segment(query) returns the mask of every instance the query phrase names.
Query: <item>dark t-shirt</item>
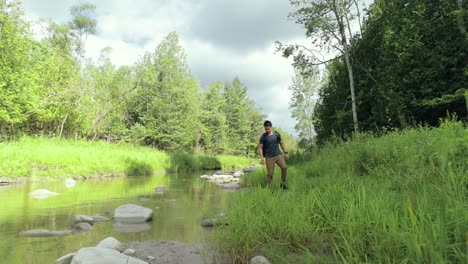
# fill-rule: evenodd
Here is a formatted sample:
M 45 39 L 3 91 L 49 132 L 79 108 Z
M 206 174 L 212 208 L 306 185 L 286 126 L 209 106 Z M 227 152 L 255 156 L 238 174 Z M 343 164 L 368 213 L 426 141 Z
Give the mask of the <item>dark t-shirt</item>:
M 279 149 L 279 144 L 281 141 L 281 137 L 279 133 L 275 131 L 274 130 L 272 135 L 267 135 L 269 134 L 265 132 L 260 138 L 259 144 L 263 144 L 263 155 L 266 157 L 275 157 L 281 154 L 281 153 Z

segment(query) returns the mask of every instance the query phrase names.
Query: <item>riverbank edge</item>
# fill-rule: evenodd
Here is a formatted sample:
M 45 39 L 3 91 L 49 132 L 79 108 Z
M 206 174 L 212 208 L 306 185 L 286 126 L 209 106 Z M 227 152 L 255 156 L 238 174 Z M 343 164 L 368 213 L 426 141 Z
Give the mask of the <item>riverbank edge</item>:
M 67 139 L 23 137 L 15 141 L 0 142 L 0 159 L 2 163 L 0 167 L 0 185 L 21 184 L 27 182 L 37 182 L 56 181 L 71 179 L 79 181 L 90 179 L 104 179 L 122 177 L 135 177 L 188 172 L 219 170 L 229 170 L 251 166 L 252 158 L 242 156 L 226 155 L 214 155 L 199 153 L 194 153 L 163 151 L 148 147 L 122 144 L 110 144 L 103 142 L 91 142 L 83 140 L 71 140 Z

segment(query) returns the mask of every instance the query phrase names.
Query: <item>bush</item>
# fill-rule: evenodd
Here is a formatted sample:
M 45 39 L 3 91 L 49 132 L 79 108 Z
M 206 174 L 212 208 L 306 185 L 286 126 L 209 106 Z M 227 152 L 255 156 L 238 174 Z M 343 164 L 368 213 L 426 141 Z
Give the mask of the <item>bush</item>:
M 126 161 L 127 166 L 125 169 L 125 175 L 130 176 L 148 176 L 152 175 L 154 170 L 153 169 L 151 165 L 143 161 L 129 159 L 127 160 Z

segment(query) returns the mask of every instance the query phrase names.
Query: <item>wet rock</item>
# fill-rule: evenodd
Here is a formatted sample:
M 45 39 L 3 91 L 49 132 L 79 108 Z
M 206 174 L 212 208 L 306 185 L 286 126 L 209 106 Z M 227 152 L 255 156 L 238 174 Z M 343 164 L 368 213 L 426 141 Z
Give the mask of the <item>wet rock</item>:
M 115 222 L 113 225 L 114 230 L 121 233 L 130 233 L 143 232 L 148 230 L 152 227 L 151 226 L 148 222 L 140 223 L 125 223 Z
M 114 221 L 122 223 L 143 223 L 152 219 L 153 213 L 151 209 L 140 206 L 133 204 L 127 204 L 119 207 L 115 209 L 114 216 Z
M 257 256 L 253 257 L 250 261 L 250 264 L 271 264 L 271 263 L 268 259 L 263 256 Z
M 55 261 L 55 264 L 70 264 L 72 260 L 76 253 L 71 253 L 61 257 Z
M 69 178 L 67 179 L 66 179 L 64 183 L 67 188 L 70 188 L 75 186 L 76 182 L 76 180 Z
M 139 201 L 144 203 L 149 201 L 149 198 L 143 197 L 139 197 L 138 199 Z
M 254 172 L 257 169 L 263 166 L 259 165 L 260 164 L 252 164 L 251 166 L 243 169 L 243 172 L 248 173 Z
M 90 224 L 86 222 L 80 222 L 82 223 L 78 223 L 74 225 L 73 224 L 73 229 L 74 229 L 79 232 L 85 232 L 89 231 L 93 229 L 93 226 Z
M 241 184 L 237 182 L 230 182 L 232 183 L 227 183 L 219 184 L 220 188 L 221 188 L 227 191 L 235 191 L 241 187 Z
M 234 172 L 232 176 L 238 178 L 242 177 L 244 174 L 242 171 L 237 171 L 235 172 Z
M 103 222 L 108 221 L 111 219 L 103 216 L 97 215 L 93 215 L 95 216 L 92 216 L 94 222 Z
M 213 183 L 219 186 L 226 191 L 232 192 L 235 191 L 241 187 L 240 180 L 241 182 L 241 177 L 245 174 L 241 171 L 238 171 L 230 173 L 226 173 L 221 171 L 219 171 L 212 175 L 202 175 L 201 177 L 209 182 Z
M 4 178 L 0 178 L 0 186 L 9 185 L 11 183 L 10 180 Z
M 88 248 L 83 248 L 79 250 L 73 258 L 70 264 L 84 264 L 82 263 L 91 264 L 149 264 L 142 260 L 131 257 L 121 253 L 116 250 L 106 248 L 90 247 L 86 247 Z
M 109 237 L 99 242 L 96 247 L 102 247 L 106 248 L 113 249 L 117 250 L 120 246 L 121 244 L 118 240 L 113 237 Z
M 50 197 L 53 196 L 59 195 L 59 193 L 50 191 L 46 189 L 40 189 L 33 191 L 28 194 L 33 198 L 38 199 L 45 199 Z
M 64 230 L 60 231 L 54 230 L 39 229 L 35 230 L 31 230 L 23 231 L 19 233 L 20 236 L 29 237 L 46 237 L 63 236 L 71 234 L 73 232 L 70 230 Z
M 140 242 L 133 242 L 128 244 L 124 244 L 122 248 L 129 248 L 136 249 L 135 257 L 146 261 L 148 256 L 153 256 L 156 260 L 150 263 L 156 263 L 167 264 L 171 263 L 186 264 L 222 264 L 233 263 L 230 261 L 226 260 L 215 251 L 204 247 L 204 244 L 188 244 L 176 241 L 144 241 Z
M 104 210 L 104 215 L 112 215 L 112 211 L 110 210 L 106 210 L 105 212 Z
M 136 250 L 129 248 L 127 250 L 126 248 L 123 252 L 123 254 L 130 255 L 134 255 L 136 252 Z
M 88 223 L 91 225 L 95 224 L 94 223 L 94 219 L 92 216 L 82 215 L 75 215 L 70 218 L 69 223 L 70 226 L 73 226 L 79 223 Z
M 168 192 L 168 187 L 161 185 L 159 185 L 155 187 L 155 192 L 159 194 L 162 194 Z
M 204 219 L 201 224 L 204 227 L 211 227 L 219 225 L 223 225 L 227 224 L 227 218 L 226 214 L 222 213 L 219 216 L 211 218 Z

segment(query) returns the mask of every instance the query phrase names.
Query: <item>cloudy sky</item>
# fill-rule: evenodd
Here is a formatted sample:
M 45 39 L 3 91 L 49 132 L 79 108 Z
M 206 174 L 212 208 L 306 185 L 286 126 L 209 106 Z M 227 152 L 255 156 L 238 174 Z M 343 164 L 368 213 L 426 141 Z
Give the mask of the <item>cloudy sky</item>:
M 36 21 L 40 18 L 51 18 L 54 22 L 63 23 L 70 21 L 69 11 L 71 6 L 87 2 L 96 4 L 97 33 L 93 36 L 89 36 L 86 43 L 86 56 L 97 59 L 101 48 L 112 47 L 111 60 L 116 65 L 132 65 L 147 51 L 154 51 L 155 47 L 169 32 L 176 31 L 187 55 L 190 68 L 203 87 L 217 81 L 225 82 L 237 77 L 249 88 L 248 95 L 274 124 L 295 135 L 294 126 L 295 120 L 291 118 L 289 109 L 290 93 L 288 89 L 293 73 L 291 61 L 282 57 L 279 53 L 275 53 L 275 40 L 287 43 L 304 42 L 304 29 L 286 17 L 292 10 L 288 0 L 90 0 L 86 1 L 76 0 L 24 0 L 25 16 L 32 21 Z

